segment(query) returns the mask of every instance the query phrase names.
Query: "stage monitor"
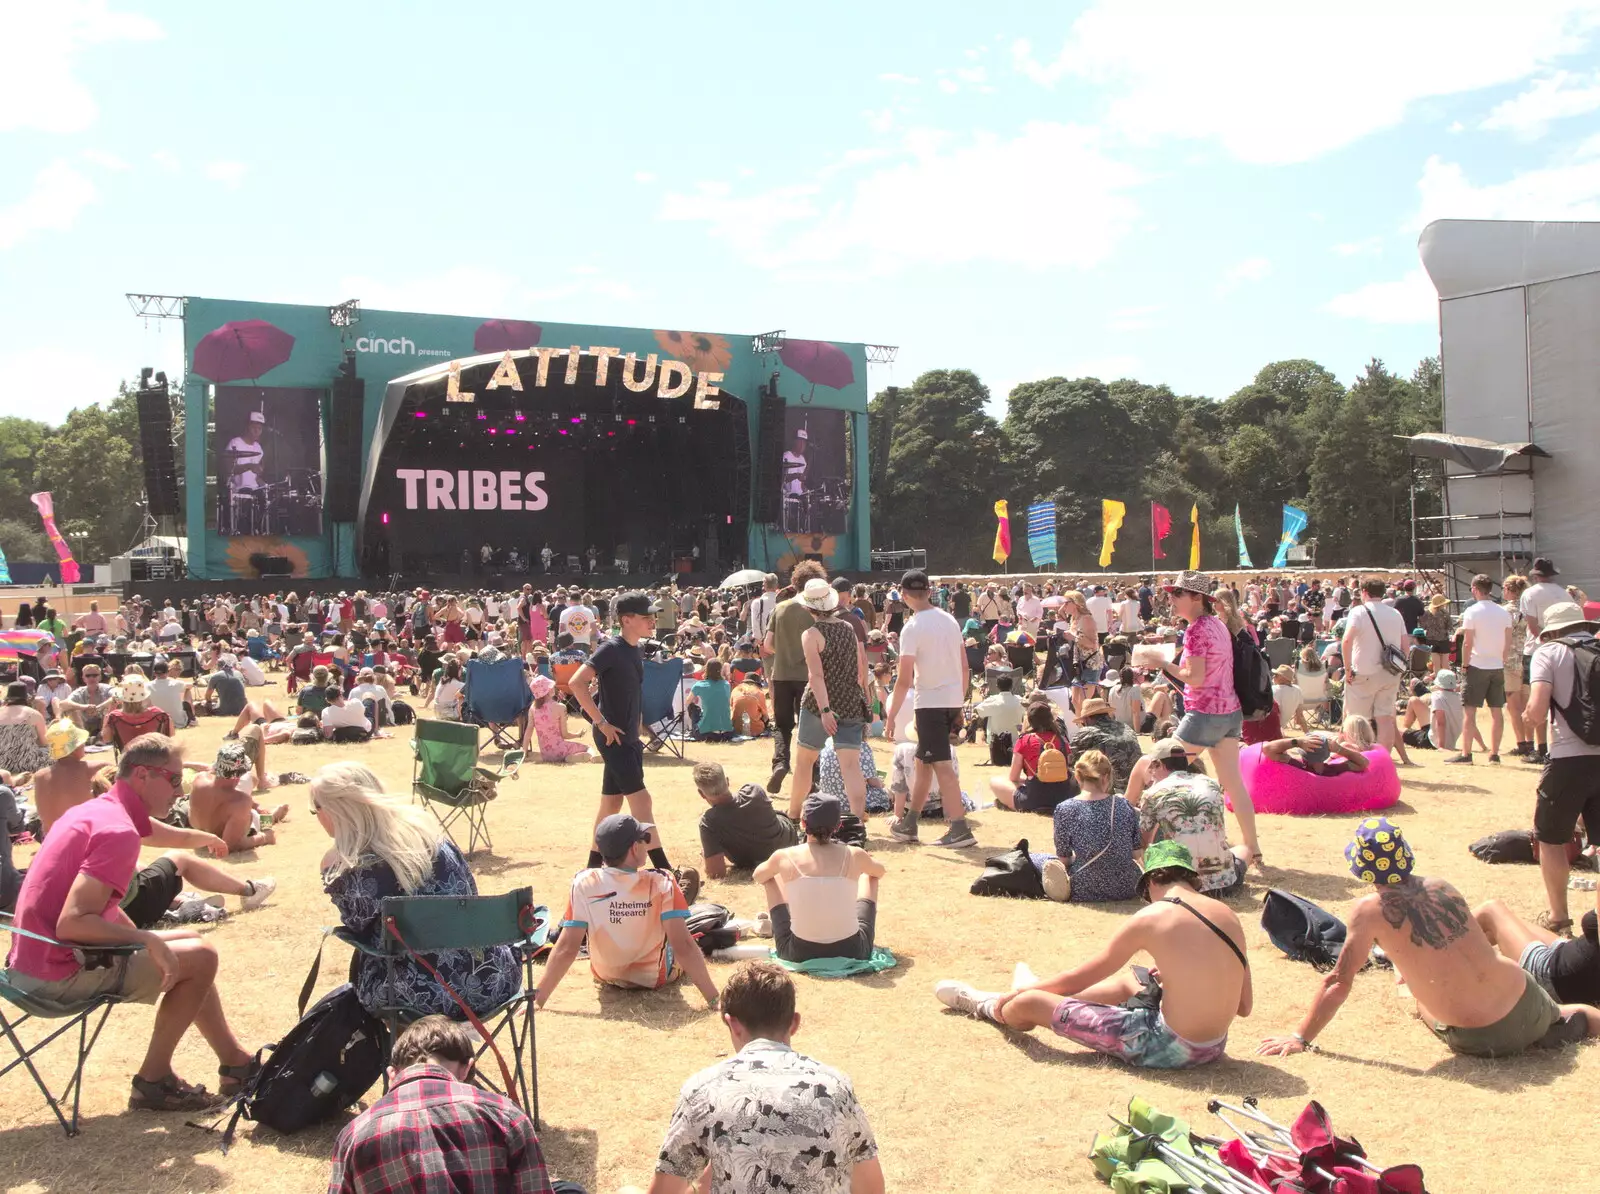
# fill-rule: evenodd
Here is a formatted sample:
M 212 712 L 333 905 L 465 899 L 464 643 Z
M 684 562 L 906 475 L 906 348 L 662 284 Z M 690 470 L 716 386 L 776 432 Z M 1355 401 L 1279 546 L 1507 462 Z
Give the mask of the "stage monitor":
M 847 411 L 792 405 L 786 408 L 784 453 L 781 460 L 782 528 L 786 534 L 839 534 L 845 531 L 851 491 L 846 431 Z
M 321 404 L 323 392 L 315 389 L 221 386 L 215 390 L 211 469 L 217 480 L 215 522 L 219 536 L 290 535 L 320 535 L 322 528 L 323 459 Z

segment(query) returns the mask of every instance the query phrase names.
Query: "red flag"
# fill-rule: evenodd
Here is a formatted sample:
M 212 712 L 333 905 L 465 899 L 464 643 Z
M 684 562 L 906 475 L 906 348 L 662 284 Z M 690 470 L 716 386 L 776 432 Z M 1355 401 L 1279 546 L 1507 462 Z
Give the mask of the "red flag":
M 1151 502 L 1151 519 L 1153 554 L 1153 558 L 1158 559 L 1167 558 L 1161 546 L 1162 541 L 1170 534 L 1172 525 L 1170 512 L 1161 504 Z

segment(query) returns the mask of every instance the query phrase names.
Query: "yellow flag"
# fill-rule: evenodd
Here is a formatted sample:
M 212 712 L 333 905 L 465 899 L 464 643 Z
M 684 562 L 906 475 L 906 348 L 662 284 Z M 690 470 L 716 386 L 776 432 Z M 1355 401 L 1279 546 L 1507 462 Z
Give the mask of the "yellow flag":
M 1007 500 L 997 500 L 994 505 L 994 512 L 998 520 L 992 559 L 1003 564 L 1008 559 L 1011 549 L 1011 541 Z
M 1189 566 L 1190 570 L 1198 570 L 1200 566 L 1200 533 L 1198 513 L 1198 505 L 1194 504 L 1191 511 L 1192 531 L 1192 536 Z
M 1116 537 L 1125 517 L 1126 507 L 1124 503 L 1108 499 L 1102 499 L 1102 545 L 1099 557 L 1099 566 L 1105 568 L 1111 564 Z

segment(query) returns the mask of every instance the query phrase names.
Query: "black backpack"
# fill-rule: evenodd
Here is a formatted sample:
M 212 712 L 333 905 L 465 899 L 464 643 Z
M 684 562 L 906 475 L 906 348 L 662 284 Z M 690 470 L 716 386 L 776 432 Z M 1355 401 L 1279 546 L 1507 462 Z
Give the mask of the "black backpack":
M 1274 705 L 1271 664 L 1264 653 L 1250 637 L 1248 630 L 1242 628 L 1233 638 L 1233 683 L 1245 721 L 1259 720 L 1271 713 Z
M 329 992 L 306 1012 L 305 1004 L 316 978 L 318 964 L 314 964 L 300 998 L 301 1019 L 277 1042 L 264 1048 L 270 1055 L 234 1099 L 232 1115 L 223 1134 L 222 1150 L 225 1154 L 231 1144 L 240 1117 L 246 1117 L 286 1135 L 329 1120 L 356 1103 L 381 1076 L 390 1056 L 392 1044 L 388 1027 L 361 1005 L 353 985 L 346 983 Z
M 1579 739 L 1592 746 L 1600 746 L 1600 708 L 1596 708 L 1600 684 L 1600 642 L 1591 634 L 1577 634 L 1557 640 L 1570 648 L 1574 656 L 1574 683 L 1570 701 L 1564 706 L 1556 706 L 1568 726 Z
M 1282 889 L 1270 889 L 1264 898 L 1261 926 L 1273 944 L 1293 959 L 1308 962 L 1319 972 L 1333 970 L 1345 942 L 1347 929 L 1341 920 L 1312 902 Z

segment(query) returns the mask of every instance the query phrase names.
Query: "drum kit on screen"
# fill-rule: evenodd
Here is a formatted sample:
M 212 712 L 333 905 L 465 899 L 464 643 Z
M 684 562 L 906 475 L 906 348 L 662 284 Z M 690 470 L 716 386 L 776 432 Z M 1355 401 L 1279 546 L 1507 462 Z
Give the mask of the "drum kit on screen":
M 219 533 L 225 535 L 296 535 L 321 533 L 322 483 L 319 470 L 304 468 L 288 469 L 284 480 L 251 487 L 240 486 L 232 489 L 224 500 L 224 509 L 219 512 Z
M 784 494 L 783 506 L 783 530 L 789 533 L 838 533 L 844 529 L 849 502 L 849 484 L 845 478 L 828 478 L 820 481 L 817 487 Z

